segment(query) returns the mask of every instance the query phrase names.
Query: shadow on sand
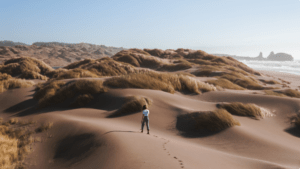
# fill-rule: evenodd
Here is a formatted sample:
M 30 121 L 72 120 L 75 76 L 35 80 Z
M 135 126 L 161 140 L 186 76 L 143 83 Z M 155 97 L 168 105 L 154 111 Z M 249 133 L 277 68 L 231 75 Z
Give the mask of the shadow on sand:
M 285 129 L 286 132 L 292 135 L 300 138 L 300 127 L 291 127 L 287 129 Z
M 81 134 L 72 136 L 68 136 L 59 141 L 56 147 L 55 146 L 55 151 L 54 160 L 61 160 L 65 161 L 69 163 L 75 163 L 87 157 L 93 153 L 97 147 L 99 147 L 103 144 L 96 138 L 95 134 L 89 133 L 83 133 L 85 134 Z

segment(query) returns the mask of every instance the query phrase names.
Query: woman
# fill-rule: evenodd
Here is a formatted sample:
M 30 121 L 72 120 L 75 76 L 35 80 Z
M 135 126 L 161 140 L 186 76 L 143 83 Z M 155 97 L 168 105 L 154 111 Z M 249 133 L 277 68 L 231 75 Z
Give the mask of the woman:
M 146 122 L 147 130 L 148 131 L 147 134 L 149 134 L 149 129 L 150 131 L 149 124 L 149 116 L 150 112 L 147 108 L 145 104 L 143 107 L 142 122 L 141 120 L 142 126 L 141 127 L 141 131 L 143 134 L 143 130 L 145 122 Z

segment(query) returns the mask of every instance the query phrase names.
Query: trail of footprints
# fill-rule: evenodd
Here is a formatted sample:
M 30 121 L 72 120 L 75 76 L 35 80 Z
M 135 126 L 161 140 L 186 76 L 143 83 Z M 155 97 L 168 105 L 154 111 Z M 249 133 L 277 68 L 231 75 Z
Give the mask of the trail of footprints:
M 166 151 L 167 151 L 167 153 L 169 155 L 167 156 L 172 156 L 169 151 L 168 152 L 167 149 L 166 149 L 165 145 L 169 143 L 170 141 L 164 138 L 160 138 L 165 141 L 163 144 L 163 149 Z M 182 167 L 180 168 L 184 168 L 184 166 L 183 161 L 179 159 L 175 156 L 173 158 L 178 161 L 180 166 Z M 154 135 L 153 134 L 154 137 L 159 138 L 158 136 Z

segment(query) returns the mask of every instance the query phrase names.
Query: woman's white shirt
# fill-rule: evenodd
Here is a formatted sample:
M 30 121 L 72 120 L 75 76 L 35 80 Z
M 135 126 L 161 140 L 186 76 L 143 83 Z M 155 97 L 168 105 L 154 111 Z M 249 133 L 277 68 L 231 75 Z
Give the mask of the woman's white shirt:
M 144 116 L 148 116 L 150 113 L 151 112 L 147 109 L 145 109 L 144 111 L 143 109 L 143 114 Z

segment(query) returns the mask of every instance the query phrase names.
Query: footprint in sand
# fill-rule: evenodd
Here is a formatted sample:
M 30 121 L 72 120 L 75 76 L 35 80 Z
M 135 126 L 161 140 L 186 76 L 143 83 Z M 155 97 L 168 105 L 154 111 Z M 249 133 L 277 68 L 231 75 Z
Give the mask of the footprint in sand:
M 165 146 L 166 144 L 170 142 L 171 141 L 164 138 L 162 138 L 160 139 L 165 140 L 167 141 L 163 143 L 163 149 L 166 150 L 167 150 Z M 178 159 L 179 165 L 182 167 L 180 168 L 184 168 L 184 166 L 182 160 L 180 160 L 175 156 L 172 158 L 177 159 Z M 167 152 L 169 156 L 172 155 L 168 152 L 170 151 Z M 154 135 L 152 136 L 160 138 L 159 137 L 155 135 Z

